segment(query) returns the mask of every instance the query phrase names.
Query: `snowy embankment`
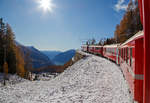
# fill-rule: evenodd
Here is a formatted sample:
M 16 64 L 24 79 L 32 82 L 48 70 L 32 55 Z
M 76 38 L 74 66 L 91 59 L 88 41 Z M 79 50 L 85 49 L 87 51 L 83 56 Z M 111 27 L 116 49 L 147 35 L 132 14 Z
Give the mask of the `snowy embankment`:
M 65 70 L 64 72 L 55 78 L 49 81 L 28 81 L 17 84 L 4 87 L 0 87 L 0 103 L 42 103 L 40 102 L 49 103 L 132 103 L 132 100 L 128 90 L 128 87 L 118 66 L 111 62 L 103 58 L 92 55 L 87 55 L 87 57 L 83 58 L 73 65 Z
M 15 74 L 15 75 L 8 74 L 7 77 L 8 78 L 10 79 L 5 81 L 7 85 L 11 85 L 18 84 L 19 83 L 29 81 L 20 77 Z M 2 73 L 0 73 L 0 88 L 4 86 L 4 74 Z

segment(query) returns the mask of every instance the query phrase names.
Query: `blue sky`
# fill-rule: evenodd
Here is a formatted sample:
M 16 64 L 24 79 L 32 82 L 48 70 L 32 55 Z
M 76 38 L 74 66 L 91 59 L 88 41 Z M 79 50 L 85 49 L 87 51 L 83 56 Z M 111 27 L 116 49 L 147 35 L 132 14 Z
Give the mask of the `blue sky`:
M 116 26 L 120 21 L 124 13 L 127 4 L 129 0 L 74 0 L 52 0 L 52 2 L 55 6 L 52 8 L 52 12 L 47 11 L 47 12 L 43 11 L 39 6 L 38 0 L 0 0 L 0 17 L 2 17 L 6 23 L 7 21 L 11 26 L 16 36 L 16 40 L 22 44 L 28 46 L 33 46 L 41 50 L 59 50 L 64 51 L 64 50 L 80 48 L 81 44 L 86 40 L 89 39 L 94 38 L 98 41 L 100 38 L 109 37 L 113 37 L 115 28 Z

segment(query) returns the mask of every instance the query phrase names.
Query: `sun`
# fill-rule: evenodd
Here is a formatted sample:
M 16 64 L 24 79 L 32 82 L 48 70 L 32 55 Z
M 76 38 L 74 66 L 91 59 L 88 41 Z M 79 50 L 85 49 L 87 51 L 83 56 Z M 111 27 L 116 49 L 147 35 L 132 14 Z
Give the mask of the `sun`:
M 38 0 L 39 6 L 39 8 L 43 9 L 44 12 L 52 12 L 53 10 L 54 5 L 55 6 L 52 2 L 52 0 Z

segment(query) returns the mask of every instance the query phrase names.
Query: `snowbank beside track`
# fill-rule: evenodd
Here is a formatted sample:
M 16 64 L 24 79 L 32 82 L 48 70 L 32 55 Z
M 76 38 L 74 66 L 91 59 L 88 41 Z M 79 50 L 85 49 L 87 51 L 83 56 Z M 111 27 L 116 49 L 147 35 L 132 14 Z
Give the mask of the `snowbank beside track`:
M 128 86 L 126 82 L 123 77 L 123 75 L 117 65 L 103 58 L 85 53 L 81 52 L 87 57 L 85 57 L 66 69 L 65 71 L 55 78 L 49 81 L 28 81 L 14 85 L 3 87 L 0 88 L 0 103 L 11 103 L 9 102 L 16 103 L 132 103 L 132 99 L 129 93 Z

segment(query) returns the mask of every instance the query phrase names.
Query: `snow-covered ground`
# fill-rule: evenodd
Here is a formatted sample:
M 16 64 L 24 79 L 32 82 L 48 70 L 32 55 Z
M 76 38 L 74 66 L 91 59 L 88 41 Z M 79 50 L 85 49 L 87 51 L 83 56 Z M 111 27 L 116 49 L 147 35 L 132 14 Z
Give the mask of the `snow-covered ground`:
M 17 84 L 13 85 L 9 85 L 5 87 L 1 87 L 0 90 L 0 103 L 132 103 L 132 99 L 129 93 L 127 84 L 123 77 L 123 76 L 118 66 L 111 62 L 103 58 L 92 55 L 86 55 L 88 56 L 84 58 L 65 70 L 65 72 L 64 72 L 55 78 L 48 81 L 27 81 Z
M 20 77 L 15 74 L 15 75 L 8 74 L 7 77 L 8 79 L 9 77 L 9 81 L 7 78 L 6 83 L 7 85 L 11 85 L 18 84 L 19 83 L 29 81 Z M 4 74 L 2 73 L 0 73 L 0 89 L 3 85 L 4 87 Z

